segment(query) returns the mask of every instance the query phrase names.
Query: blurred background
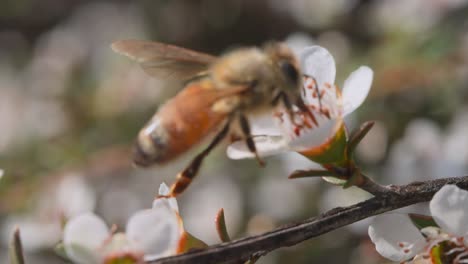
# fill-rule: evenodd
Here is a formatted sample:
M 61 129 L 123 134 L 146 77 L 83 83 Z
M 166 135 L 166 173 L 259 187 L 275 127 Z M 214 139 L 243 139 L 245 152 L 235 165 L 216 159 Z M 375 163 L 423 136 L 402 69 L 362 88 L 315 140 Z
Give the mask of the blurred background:
M 63 220 L 85 211 L 94 210 L 110 224 L 114 223 L 123 228 L 129 216 L 138 209 L 149 208 L 162 180 L 170 184 L 197 150 L 166 166 L 141 169 L 132 167 L 128 150 L 138 132 L 162 102 L 179 88 L 163 89 L 161 80 L 148 77 L 137 64 L 111 51 L 109 45 L 115 40 L 131 38 L 161 41 L 217 55 L 230 48 L 246 45 L 260 45 L 269 40 L 282 40 L 297 49 L 314 43 L 330 49 L 337 62 L 337 84 L 341 85 L 349 73 L 362 64 L 371 66 L 375 73 L 372 91 L 364 105 L 348 120 L 351 128 L 371 119 L 377 123 L 359 148 L 356 159 L 368 174 L 383 184 L 400 184 L 442 177 L 466 175 L 468 170 L 468 0 L 261 0 L 257 1 L 239 0 L 173 0 L 117 1 L 5 0 L 0 3 L 0 167 L 4 172 L 0 179 L 0 263 L 6 263 L 6 247 L 13 226 L 20 225 L 29 263 L 68 263 L 54 254 L 53 248 L 60 239 Z M 214 217 L 219 208 L 224 208 L 231 237 L 237 238 L 264 232 L 283 224 L 308 218 L 335 207 L 349 205 L 370 197 L 359 190 L 343 190 L 315 179 L 288 180 L 287 175 L 296 169 L 313 168 L 317 166 L 295 153 L 267 159 L 267 167 L 262 169 L 253 161 L 235 161 L 227 159 L 223 145 L 210 155 L 194 183 L 179 199 L 179 206 L 187 230 L 210 244 L 218 243 L 214 225 Z M 281 249 L 261 258 L 260 263 L 383 263 L 367 236 L 367 222 L 362 222 L 327 234 L 290 248 Z

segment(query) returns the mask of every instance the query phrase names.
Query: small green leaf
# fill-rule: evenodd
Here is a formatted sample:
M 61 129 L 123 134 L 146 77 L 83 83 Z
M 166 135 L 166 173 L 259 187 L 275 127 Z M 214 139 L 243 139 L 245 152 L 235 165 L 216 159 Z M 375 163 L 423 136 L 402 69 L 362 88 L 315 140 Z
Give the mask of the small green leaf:
M 418 214 L 408 214 L 413 223 L 418 229 L 422 229 L 428 227 L 438 227 L 437 223 L 434 220 L 431 216 L 422 215 Z
M 312 169 L 310 170 L 297 170 L 292 173 L 288 178 L 291 179 L 299 178 L 314 177 L 333 176 L 337 176 L 336 174 L 330 171 L 326 170 L 320 170 Z
M 336 123 L 336 127 L 333 129 L 333 134 L 322 144 L 318 146 L 299 152 L 302 155 L 315 162 L 323 165 L 326 164 L 341 164 L 347 160 L 347 156 L 346 152 L 347 146 L 347 137 L 346 128 L 344 122 L 341 120 Z
M 335 177 L 331 177 L 331 176 L 329 177 L 322 177 L 322 179 L 329 183 L 336 185 L 343 186 L 345 185 L 347 181 L 343 179 Z
M 225 223 L 224 211 L 222 207 L 218 212 L 215 219 L 216 229 L 219 237 L 222 242 L 227 242 L 231 241 L 230 237 L 227 231 L 226 222 Z
M 186 252 L 192 249 L 202 249 L 208 247 L 206 243 L 187 232 L 185 230 L 179 241 L 179 243 L 178 247 L 176 251 L 178 254 Z
M 64 259 L 69 259 L 66 253 L 64 245 L 62 242 L 58 243 L 54 248 L 54 252 L 59 256 Z
M 359 128 L 352 132 L 348 143 L 348 150 L 347 150 L 349 155 L 352 154 L 357 146 L 372 128 L 375 122 L 373 121 L 369 121 L 364 123 L 363 123 Z
M 349 179 L 348 178 L 343 186 L 344 189 L 348 188 L 352 186 L 361 186 L 361 184 L 364 180 L 362 175 L 359 170 L 360 169 L 356 169 Z
M 18 227 L 14 230 L 14 231 L 12 239 L 9 246 L 9 258 L 10 264 L 23 264 L 25 263 L 24 258 L 21 239 L 20 235 L 20 231 Z
M 86 263 L 96 263 L 100 256 L 96 255 L 97 254 L 90 249 L 79 244 L 74 243 L 70 243 L 63 246 L 67 248 L 65 252 L 67 252 L 68 259 L 72 259 L 72 256 L 77 257 L 77 256 L 81 259 Z

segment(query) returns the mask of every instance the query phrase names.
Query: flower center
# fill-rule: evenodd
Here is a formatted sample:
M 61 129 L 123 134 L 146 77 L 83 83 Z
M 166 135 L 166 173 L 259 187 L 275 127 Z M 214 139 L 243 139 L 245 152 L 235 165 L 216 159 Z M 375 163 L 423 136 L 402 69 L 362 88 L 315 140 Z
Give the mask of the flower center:
M 342 116 L 343 111 L 342 102 L 342 97 L 341 92 L 337 86 L 329 83 L 325 83 L 320 87 L 317 83 L 316 79 L 305 75 L 302 92 L 304 102 L 309 111 L 305 112 L 297 108 L 293 109 L 291 115 L 285 110 L 279 110 L 274 113 L 274 117 L 278 119 L 281 125 L 285 128 L 288 133 L 290 138 L 293 139 L 300 136 L 307 131 L 320 127 L 324 122 Z

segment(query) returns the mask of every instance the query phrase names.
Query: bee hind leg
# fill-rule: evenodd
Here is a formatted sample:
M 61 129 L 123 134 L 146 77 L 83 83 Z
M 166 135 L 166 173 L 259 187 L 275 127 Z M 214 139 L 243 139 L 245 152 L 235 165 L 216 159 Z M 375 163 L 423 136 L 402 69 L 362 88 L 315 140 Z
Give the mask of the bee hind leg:
M 196 176 L 205 157 L 211 152 L 213 148 L 217 146 L 228 134 L 231 121 L 229 119 L 222 129 L 214 138 L 206 148 L 196 156 L 184 170 L 177 175 L 176 182 L 171 186 L 170 191 L 167 197 L 174 197 L 180 194 L 189 186 L 192 181 Z
M 257 161 L 261 167 L 265 167 L 265 162 L 261 159 L 257 151 L 255 143 L 252 137 L 249 123 L 245 115 L 241 114 L 239 116 L 239 122 L 243 133 L 245 137 L 246 144 L 249 150 L 250 151 L 254 154 Z

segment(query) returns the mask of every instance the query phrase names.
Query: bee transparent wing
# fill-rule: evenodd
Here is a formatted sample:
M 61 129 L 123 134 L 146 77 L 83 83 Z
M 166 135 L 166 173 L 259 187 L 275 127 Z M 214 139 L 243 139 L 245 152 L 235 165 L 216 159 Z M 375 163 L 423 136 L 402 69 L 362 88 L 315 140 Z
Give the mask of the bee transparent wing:
M 120 40 L 112 44 L 111 48 L 116 52 L 137 61 L 148 74 L 159 78 L 170 79 L 186 79 L 206 70 L 209 64 L 217 58 L 211 55 L 171 45 L 155 42 L 136 40 Z

